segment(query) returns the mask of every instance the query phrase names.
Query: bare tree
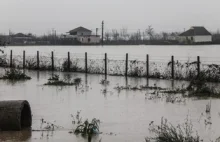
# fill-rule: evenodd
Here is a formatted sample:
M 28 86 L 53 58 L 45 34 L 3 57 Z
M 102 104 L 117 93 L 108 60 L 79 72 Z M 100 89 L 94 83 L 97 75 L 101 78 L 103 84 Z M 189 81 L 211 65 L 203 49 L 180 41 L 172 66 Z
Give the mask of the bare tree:
M 106 41 L 110 41 L 110 39 L 111 33 L 109 32 L 105 32 L 104 36 Z
M 122 40 L 128 40 L 129 36 L 127 29 L 128 28 L 122 28 L 120 31 L 120 36 Z
M 113 40 L 117 41 L 119 36 L 119 34 L 117 30 L 115 28 L 114 30 L 113 28 L 112 33 Z
M 149 38 L 151 41 L 154 37 L 154 28 L 153 30 L 152 26 L 148 26 L 148 29 L 146 29 L 146 32 L 149 37 Z
M 164 32 L 162 32 L 162 39 L 164 40 L 168 40 L 168 33 Z

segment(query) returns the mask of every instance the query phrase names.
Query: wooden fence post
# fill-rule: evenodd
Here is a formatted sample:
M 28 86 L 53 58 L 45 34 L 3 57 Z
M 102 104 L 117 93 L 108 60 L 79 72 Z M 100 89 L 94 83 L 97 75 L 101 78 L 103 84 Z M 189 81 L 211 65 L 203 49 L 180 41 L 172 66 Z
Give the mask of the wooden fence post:
M 87 67 L 87 52 L 85 52 L 85 73 L 87 73 L 88 72 Z
M 148 79 L 149 77 L 149 55 L 147 53 L 146 60 L 146 73 Z
M 70 71 L 70 52 L 68 52 L 68 66 L 67 64 L 68 68 L 68 71 Z
M 52 65 L 51 63 L 52 69 L 53 72 L 54 68 L 54 54 L 52 50 L 51 55 L 51 59 Z
M 171 65 L 172 63 L 171 67 L 172 79 L 174 79 L 174 56 L 171 56 Z
M 12 58 L 13 54 L 12 50 L 10 50 L 10 68 L 12 68 L 12 67 L 13 62 L 12 64 L 13 60 L 12 62 L 13 58 L 12 60 L 13 56 Z
M 23 51 L 23 69 L 25 69 L 25 60 L 26 62 L 25 55 L 25 51 Z
M 127 78 L 128 72 L 128 53 L 126 53 L 126 58 L 125 71 L 125 75 Z
M 198 72 L 197 77 L 200 77 L 200 56 L 197 56 L 197 70 Z
M 39 71 L 40 66 L 39 68 L 39 51 L 37 51 L 37 68 Z
M 107 53 L 105 53 L 105 77 L 107 80 Z

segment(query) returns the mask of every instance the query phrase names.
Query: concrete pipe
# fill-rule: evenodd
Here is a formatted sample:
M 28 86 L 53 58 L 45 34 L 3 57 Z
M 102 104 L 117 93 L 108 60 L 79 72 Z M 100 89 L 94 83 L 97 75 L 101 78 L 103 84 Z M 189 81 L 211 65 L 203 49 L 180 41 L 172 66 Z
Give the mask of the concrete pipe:
M 29 104 L 28 101 L 22 100 L 16 100 L 14 101 L 0 101 L 0 130 L 5 131 L 19 131 L 24 128 L 30 128 L 32 124 L 32 120 L 31 109 Z

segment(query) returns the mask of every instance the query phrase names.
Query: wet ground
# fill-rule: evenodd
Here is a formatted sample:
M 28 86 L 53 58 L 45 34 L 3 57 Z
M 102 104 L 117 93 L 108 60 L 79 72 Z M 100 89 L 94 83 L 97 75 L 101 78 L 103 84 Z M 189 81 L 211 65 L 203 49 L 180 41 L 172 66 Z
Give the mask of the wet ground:
M 152 100 L 146 99 L 146 94 L 152 93 L 149 91 L 138 91 L 126 90 L 118 91 L 114 89 L 117 85 L 122 86 L 129 85 L 134 86 L 145 85 L 154 86 L 154 84 L 161 87 L 177 87 L 188 83 L 183 81 L 159 80 L 140 78 L 129 78 L 113 76 L 107 76 L 110 83 L 107 87 L 100 84 L 100 80 L 105 78 L 103 75 L 98 75 L 75 73 L 57 73 L 62 78 L 74 78 L 78 77 L 82 78 L 82 84 L 77 89 L 75 86 L 63 87 L 44 86 L 43 84 L 46 83 L 48 78 L 51 77 L 52 72 L 48 72 L 26 71 L 27 74 L 33 78 L 31 80 L 16 82 L 11 82 L 0 80 L 0 100 L 28 100 L 32 108 L 33 120 L 32 130 L 39 130 L 41 125 L 41 119 L 54 123 L 63 127 L 53 132 L 29 131 L 25 130 L 21 132 L 0 132 L 0 141 L 16 142 L 20 141 L 29 142 L 58 142 L 62 141 L 69 142 L 75 141 L 80 142 L 88 141 L 82 137 L 67 133 L 73 128 L 71 114 L 76 115 L 77 111 L 81 111 L 80 115 L 83 120 L 88 119 L 97 118 L 101 120 L 100 128 L 101 134 L 93 138 L 94 142 L 98 141 L 102 138 L 102 142 L 143 142 L 145 137 L 151 135 L 148 130 L 150 121 L 160 125 L 161 117 L 166 117 L 170 123 L 177 124 L 184 122 L 188 115 L 199 135 L 207 141 L 215 139 L 220 136 L 220 99 L 214 99 L 211 100 L 211 113 L 206 115 L 205 111 L 206 105 L 211 99 L 197 99 L 193 98 L 188 99 L 184 102 L 178 103 L 170 103 L 163 99 L 158 99 Z M 211 116 L 212 125 L 205 125 L 204 121 Z M 102 92 L 107 89 L 106 93 Z

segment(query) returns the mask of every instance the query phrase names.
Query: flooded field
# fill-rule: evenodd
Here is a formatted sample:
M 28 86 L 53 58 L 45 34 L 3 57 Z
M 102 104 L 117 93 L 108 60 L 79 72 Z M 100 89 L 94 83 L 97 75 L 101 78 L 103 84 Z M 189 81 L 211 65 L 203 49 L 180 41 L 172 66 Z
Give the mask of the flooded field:
M 186 45 L 187 46 L 179 45 L 131 45 L 129 46 L 10 46 L 6 48 L 5 49 L 8 54 L 10 50 L 12 50 L 17 54 L 22 54 L 23 50 L 30 54 L 36 54 L 37 50 L 43 53 L 49 53 L 50 55 L 51 51 L 53 51 L 58 54 L 63 54 L 67 55 L 68 51 L 72 53 L 83 53 L 88 52 L 88 54 L 102 54 L 107 53 L 110 55 L 124 55 L 127 53 L 131 55 L 136 55 L 140 56 L 141 55 L 145 57 L 146 54 L 150 54 L 148 55 L 152 56 L 160 57 L 164 57 L 168 56 L 169 57 L 173 55 L 177 57 L 179 56 L 182 57 L 194 57 L 199 56 L 207 58 L 219 58 L 220 45 L 194 45 L 190 46 Z
M 81 111 L 80 116 L 84 119 L 82 120 L 96 118 L 101 120 L 100 128 L 101 134 L 93 138 L 92 141 L 97 142 L 101 140 L 103 142 L 143 142 L 146 136 L 151 136 L 152 134 L 148 131 L 149 125 L 153 120 L 155 124 L 160 124 L 162 117 L 167 118 L 173 125 L 185 122 L 188 115 L 194 126 L 194 132 L 198 131 L 199 136 L 206 141 L 214 140 L 220 136 L 220 114 L 219 99 L 211 99 L 211 114 L 205 114 L 206 106 L 210 101 L 209 99 L 184 98 L 186 101 L 171 103 L 162 98 L 150 99 L 147 97 L 153 90 L 123 90 L 119 91 L 113 88 L 120 86 L 127 86 L 125 85 L 135 86 L 146 85 L 173 88 L 188 84 L 188 82 L 179 81 L 146 79 L 147 78 L 131 78 L 108 76 L 109 85 L 103 85 L 99 82 L 105 77 L 102 75 L 98 75 L 75 73 L 66 73 L 56 72 L 62 78 L 73 78 L 80 77 L 82 81 L 81 85 L 76 88 L 75 86 L 63 87 L 45 86 L 43 85 L 52 74 L 52 72 L 48 72 L 26 71 L 26 74 L 32 77 L 31 80 L 16 82 L 12 82 L 0 80 L 0 100 L 22 100 L 24 99 L 29 101 L 32 109 L 33 119 L 33 123 L 32 130 L 41 130 L 41 119 L 58 125 L 60 128 L 52 132 L 33 131 L 11 132 L 0 132 L 0 141 L 7 141 L 12 142 L 16 141 L 39 142 L 49 141 L 58 142 L 62 141 L 69 142 L 75 141 L 80 142 L 88 141 L 79 135 L 70 134 L 69 131 L 73 129 L 71 114 L 76 115 L 77 111 Z M 208 118 L 212 124 L 205 124 Z M 217 88 L 220 85 L 215 84 Z M 0 72 L 4 72 L 2 68 Z

